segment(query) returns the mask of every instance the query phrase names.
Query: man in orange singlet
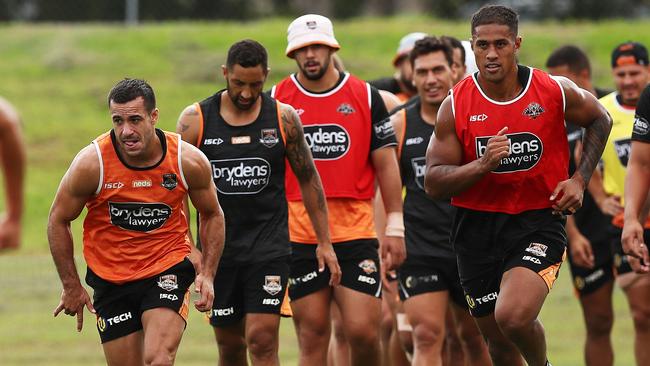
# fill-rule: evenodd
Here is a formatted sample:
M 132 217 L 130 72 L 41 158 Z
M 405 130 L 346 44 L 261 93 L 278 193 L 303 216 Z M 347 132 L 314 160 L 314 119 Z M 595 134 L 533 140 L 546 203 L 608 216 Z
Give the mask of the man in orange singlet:
M 193 281 L 201 298 L 194 303 L 198 311 L 210 311 L 214 296 L 213 279 L 224 242 L 224 224 L 208 160 L 198 149 L 182 141 L 179 135 L 154 128 L 159 114 L 152 89 L 144 80 L 124 79 L 114 86 L 107 99 L 114 128 L 97 138 L 77 155 L 62 180 L 51 208 L 48 229 L 50 247 L 63 287 L 60 303 L 53 312 L 56 317 L 62 310 L 68 315 L 77 317 L 77 331 L 82 329 L 84 305 L 96 315 L 98 329 L 108 365 L 172 365 L 185 327 L 189 309 L 189 287 Z M 201 270 L 197 273 L 187 257 L 190 252 L 187 221 L 182 208 L 187 195 L 200 213 L 201 224 L 199 235 L 203 244 Z M 83 251 L 88 268 L 85 281 L 95 290 L 92 301 L 81 283 L 75 266 L 70 225 L 85 207 L 89 210 L 84 221 Z

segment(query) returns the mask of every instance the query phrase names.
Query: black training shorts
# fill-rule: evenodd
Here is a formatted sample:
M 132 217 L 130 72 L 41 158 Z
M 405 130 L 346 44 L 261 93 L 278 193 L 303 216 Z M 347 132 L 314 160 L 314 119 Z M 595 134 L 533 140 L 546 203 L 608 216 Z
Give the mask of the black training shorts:
M 341 285 L 350 289 L 379 298 L 381 297 L 381 281 L 377 239 L 361 239 L 357 240 L 335 243 L 333 245 L 342 272 Z M 295 300 L 315 292 L 329 285 L 330 273 L 327 266 L 323 272 L 318 273 L 318 265 L 315 252 L 317 246 L 313 244 L 292 243 L 292 255 L 289 294 L 290 300 Z
M 551 209 L 533 210 L 514 215 L 473 210 L 458 208 L 452 227 L 452 243 L 457 256 L 460 278 L 471 313 L 474 317 L 482 317 L 493 313 L 503 273 L 515 267 L 525 267 L 538 274 L 543 279 L 550 290 L 559 273 L 559 268 L 565 255 L 567 239 L 564 225 L 566 220 L 563 216 L 553 215 Z
M 233 265 L 224 264 L 219 266 L 214 281 L 215 297 L 209 323 L 216 327 L 225 327 L 236 323 L 242 320 L 246 314 L 253 313 L 276 314 L 280 315 L 286 292 L 289 272 L 289 256 L 284 256 L 263 262 Z
M 401 265 L 398 271 L 398 281 L 400 300 L 405 301 L 414 296 L 427 293 L 442 291 L 448 291 L 451 299 L 453 301 L 462 308 L 467 308 L 467 304 L 465 300 L 463 290 L 460 283 L 456 258 L 420 257 L 415 258 L 408 256 L 404 263 Z
M 178 313 L 186 322 L 189 309 L 189 288 L 195 278 L 195 270 L 189 259 L 185 258 L 184 260 L 161 273 L 155 276 L 122 284 L 116 284 L 103 280 L 88 268 L 85 281 L 94 289 L 94 307 L 97 313 L 97 326 L 102 344 L 141 330 L 143 328 L 141 320 L 142 312 L 157 308 L 168 308 Z

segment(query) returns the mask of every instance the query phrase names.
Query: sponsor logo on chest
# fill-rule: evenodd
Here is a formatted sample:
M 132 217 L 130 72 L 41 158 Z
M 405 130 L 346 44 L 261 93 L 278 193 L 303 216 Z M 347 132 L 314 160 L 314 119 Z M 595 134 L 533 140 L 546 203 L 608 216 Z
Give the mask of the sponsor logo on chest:
M 540 138 L 534 134 L 529 132 L 523 132 L 519 133 L 507 134 L 510 144 L 510 155 L 502 159 L 500 165 L 492 173 L 509 173 L 528 170 L 534 167 L 541 160 L 543 152 L 543 144 Z M 476 148 L 476 154 L 478 160 L 486 153 L 488 140 L 494 136 L 480 136 L 475 138 Z
M 350 147 L 350 136 L 346 129 L 339 125 L 335 124 L 322 124 L 320 125 L 312 125 L 304 126 L 304 132 L 306 141 L 312 152 L 314 160 L 335 160 L 344 156 L 348 151 Z
M 628 163 L 631 150 L 631 138 L 625 138 L 613 141 L 616 152 L 620 162 L 626 168 Z
M 416 184 L 420 189 L 424 190 L 424 179 L 426 168 L 426 157 L 419 157 L 411 159 L 411 164 L 413 169 L 414 179 Z
M 255 194 L 260 192 L 268 185 L 271 175 L 271 166 L 267 160 L 260 158 L 243 158 L 239 159 L 231 159 L 211 160 L 213 178 L 218 191 L 223 194 Z
M 116 226 L 126 230 L 145 232 L 149 232 L 157 229 L 163 226 L 166 221 L 172 214 L 172 208 L 166 204 L 162 203 L 123 202 L 108 202 L 111 223 Z

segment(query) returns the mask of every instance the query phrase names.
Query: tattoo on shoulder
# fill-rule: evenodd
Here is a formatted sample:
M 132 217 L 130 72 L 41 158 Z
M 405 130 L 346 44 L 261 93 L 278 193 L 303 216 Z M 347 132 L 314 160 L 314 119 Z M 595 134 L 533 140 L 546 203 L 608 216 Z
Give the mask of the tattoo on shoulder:
M 180 131 L 182 132 L 186 132 L 190 127 L 189 125 L 181 122 L 180 124 L 179 122 Z
M 184 115 L 190 116 L 194 116 L 199 115 L 199 114 L 197 110 L 195 105 L 193 105 L 185 109 Z

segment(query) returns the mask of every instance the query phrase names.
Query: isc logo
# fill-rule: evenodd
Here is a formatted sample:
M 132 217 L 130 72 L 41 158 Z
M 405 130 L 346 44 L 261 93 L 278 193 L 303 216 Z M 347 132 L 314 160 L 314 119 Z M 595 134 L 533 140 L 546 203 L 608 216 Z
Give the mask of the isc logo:
M 374 278 L 362 275 L 359 275 L 358 277 L 358 281 L 370 284 L 371 285 L 372 285 L 376 284 L 376 280 Z
M 265 305 L 271 305 L 276 306 L 280 304 L 280 300 L 278 299 L 268 298 L 264 298 L 262 304 Z
M 119 189 L 125 186 L 124 185 L 122 182 L 110 182 L 104 184 L 104 189 Z
M 470 122 L 482 122 L 486 120 L 487 120 L 488 116 L 485 114 L 479 114 L 477 115 L 471 115 L 469 119 Z

